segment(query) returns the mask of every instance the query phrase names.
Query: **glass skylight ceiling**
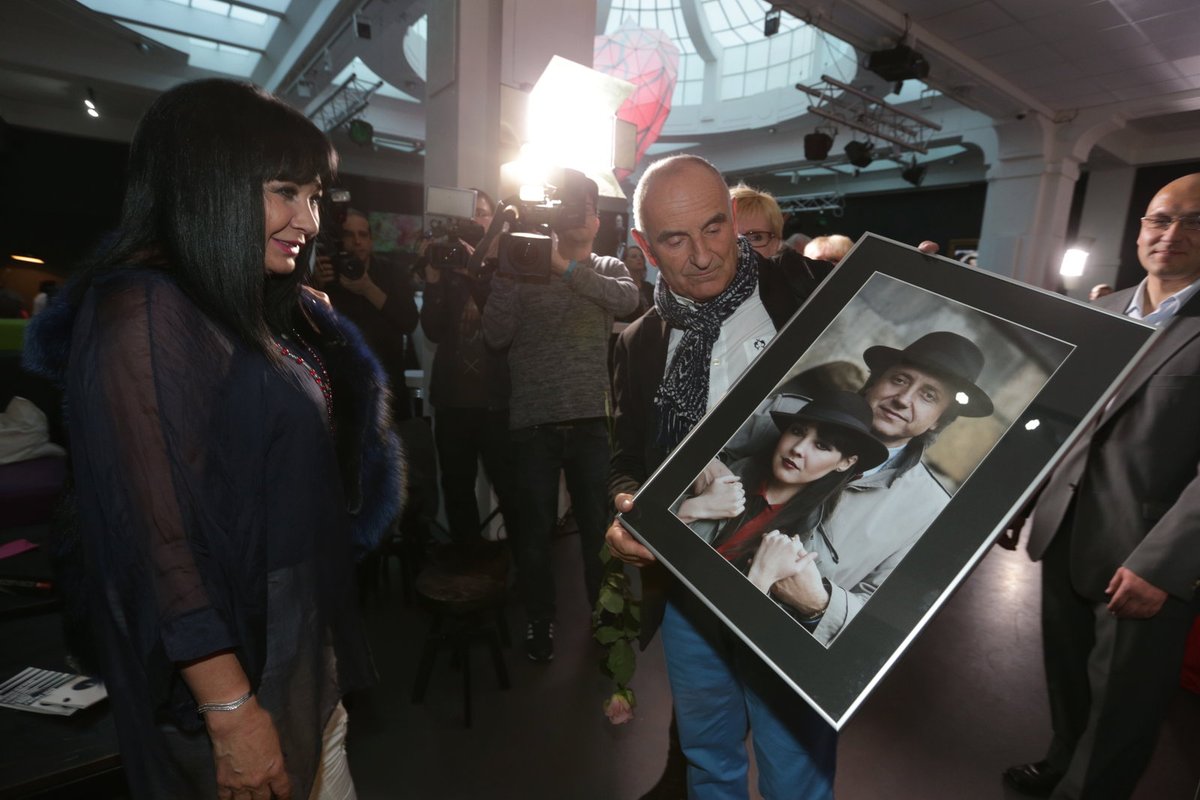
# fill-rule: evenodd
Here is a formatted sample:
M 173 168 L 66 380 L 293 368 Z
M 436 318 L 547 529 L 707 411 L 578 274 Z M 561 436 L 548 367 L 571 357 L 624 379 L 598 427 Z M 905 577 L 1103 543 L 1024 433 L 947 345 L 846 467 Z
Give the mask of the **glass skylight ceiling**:
M 107 15 L 147 39 L 186 53 L 191 66 L 242 77 L 250 77 L 282 19 L 292 0 L 238 0 L 232 3 L 221 0 L 79 0 L 88 8 Z
M 607 24 L 604 33 L 610 34 L 627 24 L 642 28 L 661 30 L 680 50 L 677 80 L 672 101 L 672 106 L 700 104 L 703 100 L 703 87 L 705 63 L 694 45 L 680 5 L 681 0 L 614 0 L 610 8 Z

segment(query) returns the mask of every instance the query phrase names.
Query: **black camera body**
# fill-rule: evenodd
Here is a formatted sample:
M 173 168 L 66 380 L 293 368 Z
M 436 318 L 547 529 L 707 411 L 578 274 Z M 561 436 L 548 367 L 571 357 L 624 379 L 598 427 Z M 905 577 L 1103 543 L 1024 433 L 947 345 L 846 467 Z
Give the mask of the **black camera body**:
M 366 273 L 366 264 L 348 252 L 343 246 L 343 237 L 342 226 L 345 220 L 351 199 L 350 191 L 333 187 L 326 195 L 327 211 L 322 217 L 330 224 L 321 228 L 316 241 L 316 252 L 319 257 L 329 258 L 336 273 L 352 280 L 360 278 Z
M 502 235 L 499 246 L 499 271 L 503 274 L 523 278 L 541 279 L 549 276 L 553 242 L 551 237 L 543 234 L 527 232 L 509 232 Z
M 432 244 L 429 251 L 429 264 L 438 269 L 445 269 L 466 268 L 469 261 L 469 254 L 462 244 L 441 242 Z
M 522 279 L 533 280 L 549 280 L 553 242 L 550 232 L 559 233 L 587 226 L 589 214 L 586 202 L 567 202 L 553 198 L 553 189 L 547 188 L 545 200 L 535 203 L 519 200 L 513 201 L 510 207 L 515 210 L 515 220 L 511 223 L 509 231 L 501 236 L 499 247 L 499 272 Z
M 348 252 L 338 243 L 335 250 L 327 252 L 322 252 L 322 243 L 318 239 L 318 255 L 327 255 L 331 262 L 336 273 L 352 280 L 360 278 L 366 273 L 366 264 L 362 261 Z
M 433 241 L 428 251 L 431 265 L 442 269 L 464 267 L 475 278 L 489 279 L 494 268 L 484 265 L 484 258 L 499 235 L 497 272 L 521 280 L 543 282 L 550 280 L 553 235 L 587 227 L 596 208 L 589 208 L 589 200 L 595 205 L 598 201 L 598 186 L 581 172 L 561 167 L 553 177 L 556 182 L 534 187 L 524 187 L 519 195 L 501 203 L 487 232 L 469 218 L 475 211 L 476 190 L 429 186 L 426 192 L 426 217 L 432 221 L 425 237 Z M 469 243 L 476 251 L 471 255 L 461 243 Z
M 471 254 L 462 242 L 475 246 L 483 237 L 485 232 L 480 225 L 471 220 L 450 218 L 444 221 L 436 219 L 432 220 L 429 231 L 425 235 L 433 241 L 428 248 L 430 266 L 440 269 L 466 268 Z

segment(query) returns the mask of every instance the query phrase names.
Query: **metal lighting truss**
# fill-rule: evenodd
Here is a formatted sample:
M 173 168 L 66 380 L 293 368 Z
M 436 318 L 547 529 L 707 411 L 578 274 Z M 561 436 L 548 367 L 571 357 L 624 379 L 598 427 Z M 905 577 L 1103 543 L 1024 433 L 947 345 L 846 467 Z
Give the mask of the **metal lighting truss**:
M 796 83 L 796 88 L 816 98 L 816 102 L 808 107 L 810 111 L 835 123 L 857 130 L 905 149 L 926 154 L 928 149 L 929 131 L 941 131 L 941 125 L 917 115 L 892 106 L 880 99 L 823 74 L 820 82 L 812 87 Z
M 838 192 L 804 195 L 783 195 L 776 198 L 784 211 L 790 213 L 831 211 L 838 215 L 844 211 L 845 201 L 844 195 Z
M 370 96 L 382 86 L 383 82 L 370 83 L 358 79 L 353 73 L 343 84 L 311 113 L 310 117 L 316 125 L 328 134 L 357 116 L 367 107 Z

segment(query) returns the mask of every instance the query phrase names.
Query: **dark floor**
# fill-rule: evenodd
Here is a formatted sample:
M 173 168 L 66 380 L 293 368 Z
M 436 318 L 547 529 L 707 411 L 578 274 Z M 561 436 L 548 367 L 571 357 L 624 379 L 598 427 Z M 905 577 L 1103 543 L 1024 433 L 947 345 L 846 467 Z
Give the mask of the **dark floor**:
M 390 593 L 367 604 L 381 684 L 355 699 L 351 708 L 350 759 L 360 798 L 420 800 L 483 798 L 634 800 L 654 784 L 664 764 L 670 707 L 662 651 L 657 642 L 640 657 L 634 685 L 640 702 L 634 722 L 612 727 L 600 712 L 607 685 L 595 666 L 598 653 L 589 637 L 577 536 L 567 536 L 554 543 L 560 606 L 554 663 L 545 665 L 528 662 L 520 645 L 525 621 L 514 603 L 508 609 L 515 645 L 505 653 L 513 688 L 499 692 L 493 668 L 481 647 L 471 660 L 475 705 L 473 728 L 463 727 L 461 677 L 444 654 L 438 662 L 425 702 L 417 707 L 408 701 L 427 624 L 422 610 L 405 606 L 395 582 Z M 839 799 L 919 798 L 923 800 L 1005 799 L 1021 797 L 1002 788 L 998 775 L 1004 766 L 1041 757 L 1049 736 L 1040 654 L 1038 569 L 1022 554 L 993 549 L 842 730 L 836 791 Z M 1181 690 L 1152 764 L 1135 800 L 1195 800 L 1200 784 L 1200 697 Z

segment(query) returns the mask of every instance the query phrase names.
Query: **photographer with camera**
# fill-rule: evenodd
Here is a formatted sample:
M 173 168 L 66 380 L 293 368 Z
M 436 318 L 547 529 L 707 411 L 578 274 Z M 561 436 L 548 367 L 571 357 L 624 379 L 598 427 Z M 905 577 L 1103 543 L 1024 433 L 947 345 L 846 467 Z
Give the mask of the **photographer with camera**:
M 597 184 L 580 173 L 568 171 L 556 198 L 560 203 L 550 223 L 557 240 L 551 237 L 543 273 L 530 255 L 537 250 L 528 234 L 506 234 L 500 245 L 500 267 L 491 281 L 493 287 L 481 320 L 488 346 L 507 349 L 511 377 L 510 432 L 521 510 L 513 547 L 528 621 L 526 648 L 530 659 L 546 663 L 553 658 L 553 622 L 555 614 L 555 590 L 551 559 L 551 537 L 557 521 L 559 474 L 564 471 L 580 536 L 589 609 L 596 599 L 602 574 L 600 555 L 608 514 L 606 486 L 610 452 L 606 417 L 608 402 L 607 345 L 614 317 L 631 312 L 638 304 L 638 288 L 620 260 L 590 252 L 599 228 Z
M 516 527 L 516 496 L 513 487 L 513 459 L 509 439 L 509 373 L 504 354 L 486 347 L 480 321 L 490 287 L 486 278 L 471 276 L 465 266 L 460 266 L 453 250 L 471 251 L 492 223 L 495 207 L 490 195 L 476 189 L 472 222 L 455 225 L 455 238 L 439 248 L 428 247 L 423 259 L 425 283 L 420 323 L 427 339 L 438 345 L 433 359 L 429 400 L 434 409 L 434 433 L 449 531 L 455 546 L 466 559 L 485 551 L 475 486 L 480 459 L 494 490 L 508 532 L 513 533 Z
M 393 415 L 398 421 L 412 416 L 405 381 L 405 369 L 419 366 L 406 347 L 409 335 L 416 329 L 418 317 L 413 288 L 406 268 L 391 257 L 373 253 L 374 245 L 369 219 L 362 211 L 349 207 L 340 226 L 335 223 L 328 236 L 321 236 L 313 277 L 315 286 L 328 294 L 333 307 L 357 326 L 386 370 L 394 398 Z

